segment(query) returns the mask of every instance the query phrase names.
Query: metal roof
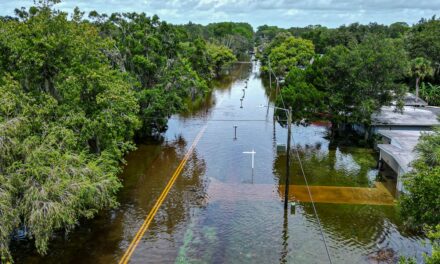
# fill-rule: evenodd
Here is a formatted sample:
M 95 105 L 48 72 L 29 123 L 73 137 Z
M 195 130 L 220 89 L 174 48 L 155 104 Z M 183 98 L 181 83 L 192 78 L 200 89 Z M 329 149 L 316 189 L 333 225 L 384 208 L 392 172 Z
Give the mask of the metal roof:
M 436 126 L 440 126 L 439 116 L 440 116 L 440 107 L 433 107 L 429 106 L 425 107 L 418 107 L 404 106 L 401 112 L 397 110 L 395 106 L 383 106 L 380 111 L 372 114 L 372 125 L 383 125 L 406 126 L 424 126 L 429 127 Z
M 415 95 L 411 93 L 407 92 L 404 96 L 403 100 L 404 106 L 428 106 L 428 103 Z M 393 105 L 397 105 L 397 101 L 394 101 L 390 104 Z
M 377 133 L 391 140 L 391 144 L 378 144 L 378 148 L 393 157 L 405 173 L 411 171 L 411 164 L 417 157 L 417 153 L 415 150 L 415 148 L 418 143 L 420 136 L 425 133 L 433 133 L 429 131 L 419 131 L 397 130 L 379 130 Z

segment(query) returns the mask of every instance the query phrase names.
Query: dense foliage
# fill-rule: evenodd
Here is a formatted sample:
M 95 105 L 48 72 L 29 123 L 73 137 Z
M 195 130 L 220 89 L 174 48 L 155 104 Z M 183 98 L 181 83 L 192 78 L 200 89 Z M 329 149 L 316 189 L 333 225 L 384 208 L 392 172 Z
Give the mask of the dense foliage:
M 262 54 L 263 59 L 266 59 L 265 67 L 267 68 L 270 59 L 272 69 L 277 76 L 286 76 L 285 83 L 281 91 L 286 106 L 291 106 L 295 109 L 297 122 L 306 117 L 307 119 L 320 118 L 325 113 L 327 117 L 336 126 L 342 123 L 360 123 L 368 126 L 371 122 L 370 118 L 372 113 L 379 110 L 381 106 L 389 103 L 394 99 L 401 98 L 406 90 L 404 84 L 405 77 L 409 69 L 403 42 L 398 39 L 383 39 L 378 42 L 374 36 L 367 37 L 359 44 L 354 43 L 348 46 L 339 45 L 328 49 L 324 55 L 315 56 L 312 41 L 295 38 L 282 33 L 271 42 Z M 395 58 L 400 58 L 397 62 Z
M 108 15 L 91 12 L 88 20 L 84 19 L 84 14 L 77 9 L 71 16 L 52 7 L 58 0 L 39 1 L 36 7 L 16 10 L 16 17 L 0 18 L 0 242 L 1 263 L 10 261 L 9 244 L 12 234 L 18 229 L 33 240 L 38 251 L 43 254 L 47 252 L 49 241 L 55 232 L 60 230 L 69 231 L 77 225 L 80 219 L 93 217 L 100 209 L 117 206 L 116 194 L 122 183 L 117 177 L 124 154 L 134 148 L 133 137 L 145 136 L 164 131 L 169 115 L 185 110 L 185 102 L 203 97 L 208 90 L 210 81 L 237 58 L 229 48 L 201 37 L 191 38 L 186 30 L 159 20 L 157 16 L 149 17 L 144 14 L 129 13 Z M 250 37 L 247 32 L 238 31 L 246 40 Z
M 426 263 L 440 263 L 440 195 L 440 130 L 438 129 L 432 133 L 423 135 L 417 147 L 419 157 L 413 164 L 414 168 L 412 172 L 405 176 L 404 186 L 408 192 L 400 197 L 399 203 L 401 214 L 410 226 L 418 228 L 423 228 L 427 233 L 433 244 L 433 251 L 432 256 L 426 258 Z
M 221 22 L 219 23 L 211 23 L 206 26 L 200 25 L 191 22 L 180 27 L 185 30 L 191 39 L 202 38 L 217 45 L 224 46 L 232 50 L 235 56 L 241 58 L 248 54 L 250 50 L 252 50 L 254 46 L 254 32 L 252 26 L 247 23 Z
M 308 80 L 320 91 L 325 92 L 325 105 L 323 112 L 328 113 L 333 124 L 346 123 L 360 123 L 369 126 L 372 113 L 379 110 L 381 106 L 390 103 L 390 101 L 403 95 L 405 88 L 402 83 L 407 67 L 406 55 L 401 42 L 391 39 L 384 39 L 379 42 L 372 36 L 359 44 L 355 44 L 349 47 L 339 46 L 330 49 L 323 57 L 319 59 L 307 70 Z M 397 62 L 394 58 L 400 58 Z
M 342 46 L 351 50 L 356 46 L 372 39 L 379 45 L 383 42 L 395 41 L 395 43 L 399 43 L 399 49 L 404 48 L 405 55 L 402 57 L 393 57 L 394 62 L 400 63 L 408 58 L 414 64 L 418 61 L 428 62 L 425 72 L 420 76 L 418 76 L 419 71 L 413 71 L 409 68 L 401 73 L 405 76 L 405 82 L 411 91 L 417 92 L 418 88 L 423 86 L 424 90 L 419 92 L 419 96 L 423 99 L 428 100 L 433 105 L 440 105 L 437 99 L 431 100 L 436 96 L 437 86 L 440 85 L 440 20 L 435 17 L 428 19 L 421 19 L 420 22 L 412 26 L 405 23 L 399 22 L 394 23 L 388 26 L 375 23 L 371 23 L 367 25 L 362 25 L 357 23 L 333 29 L 318 25 L 301 28 L 294 28 L 284 29 L 267 25 L 259 27 L 255 35 L 261 50 L 261 58 L 265 64 L 267 60 L 267 56 L 269 51 L 275 43 L 279 43 L 279 39 L 284 39 L 291 36 L 308 40 L 313 42 L 316 54 L 326 55 L 333 49 L 339 46 Z
M 139 132 L 141 136 L 152 133 L 163 132 L 166 128 L 167 118 L 172 114 L 184 108 L 183 99 L 189 96 L 193 100 L 198 97 L 202 97 L 208 89 L 208 83 L 220 73 L 221 69 L 236 60 L 230 49 L 222 45 L 207 42 L 202 35 L 192 36 L 182 26 L 174 26 L 165 22 L 161 22 L 157 16 L 148 17 L 144 14 L 130 13 L 106 15 L 93 12 L 89 15 L 90 20 L 100 29 L 100 34 L 106 38 L 114 40 L 115 48 L 106 52 L 112 64 L 123 72 L 128 72 L 137 79 L 137 83 L 133 84 L 134 89 L 137 93 L 140 107 L 140 116 L 142 123 L 142 128 Z
M 405 187 L 409 193 L 402 196 L 400 202 L 402 214 L 411 225 L 420 226 L 427 224 L 433 226 L 440 223 L 440 196 L 438 195 L 440 191 L 440 130 L 436 130 L 433 134 L 426 134 L 422 136 L 418 145 L 417 150 L 419 154 L 419 159 L 413 165 L 414 171 L 406 176 Z
M 353 24 L 333 29 L 320 26 L 284 29 L 268 26 L 259 27 L 256 33 L 256 42 L 259 46 L 259 57 L 263 62 L 262 73 L 268 72 L 269 62 L 272 70 L 279 79 L 286 79 L 280 90 L 281 96 L 277 96 L 277 107 L 292 107 L 294 121 L 301 122 L 317 119 L 326 119 L 332 122 L 332 136 L 340 128 L 344 128 L 352 124 L 362 124 L 367 129 L 371 122 L 372 113 L 379 111 L 382 106 L 397 103 L 396 111 L 402 106 L 402 97 L 409 89 L 432 105 L 440 105 L 440 21 L 434 17 L 428 20 L 423 19 L 416 25 L 410 26 L 404 23 L 395 23 L 388 26 L 373 23 L 368 25 Z M 433 255 L 425 258 L 426 263 L 439 263 L 440 237 L 440 157 L 440 129 L 431 134 L 423 136 L 417 149 L 421 156 L 413 165 L 415 170 L 407 176 L 405 187 L 408 193 L 401 196 L 400 205 L 402 215 L 409 226 L 425 230 L 433 245 Z M 292 42 L 303 43 L 302 48 Z
M 312 42 L 307 40 L 302 39 L 293 37 L 289 37 L 282 35 L 277 39 L 272 44 L 267 50 L 267 59 L 262 70 L 266 72 L 269 62 L 273 72 L 278 76 L 283 76 L 287 74 L 291 68 L 296 67 L 303 67 L 308 64 L 314 55 L 314 47 Z

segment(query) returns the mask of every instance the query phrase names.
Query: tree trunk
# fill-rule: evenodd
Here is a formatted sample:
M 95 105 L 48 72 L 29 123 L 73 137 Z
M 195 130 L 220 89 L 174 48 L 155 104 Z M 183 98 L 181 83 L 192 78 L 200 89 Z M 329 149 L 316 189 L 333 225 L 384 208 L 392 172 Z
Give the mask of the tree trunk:
M 45 78 L 44 81 L 44 89 L 47 94 L 50 94 L 50 90 L 49 86 L 50 86 L 48 78 Z
M 332 121 L 331 124 L 331 130 L 330 135 L 331 139 L 334 139 L 336 137 L 337 131 L 337 127 L 338 127 L 337 123 L 336 123 Z
M 419 100 L 419 87 L 420 77 L 417 77 L 416 80 L 416 102 L 420 101 Z
M 92 152 L 96 154 L 100 154 L 101 153 L 100 146 L 99 138 L 96 136 L 94 137 L 93 138 L 88 140 L 89 147 L 90 147 Z
M 364 125 L 365 131 L 364 136 L 364 140 L 367 141 L 369 139 L 370 135 L 370 126 L 365 124 Z
M 192 102 L 194 102 L 196 97 L 196 90 L 193 86 L 191 89 L 191 98 Z

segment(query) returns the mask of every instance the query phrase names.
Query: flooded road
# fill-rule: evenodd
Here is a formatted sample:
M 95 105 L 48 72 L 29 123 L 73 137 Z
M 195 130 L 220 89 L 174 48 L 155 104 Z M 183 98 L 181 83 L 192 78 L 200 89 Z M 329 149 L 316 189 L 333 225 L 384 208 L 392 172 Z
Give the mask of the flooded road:
M 201 106 L 187 114 L 172 116 L 162 142 L 145 142 L 126 157 L 127 163 L 121 175 L 124 187 L 119 194 L 120 207 L 100 213 L 97 218 L 81 223 L 80 227 L 68 234 L 53 238 L 47 257 L 38 256 L 30 243 L 18 239 L 12 246 L 16 263 L 117 263 L 122 257 L 198 134 L 202 135 L 181 173 L 131 256 L 131 263 L 329 263 L 317 219 L 310 202 L 305 181 L 297 160 L 292 157 L 290 199 L 299 202 L 297 206 L 285 214 L 282 201 L 285 176 L 285 155 L 277 152 L 277 144 L 286 144 L 287 130 L 272 120 L 273 110 L 256 106 L 268 104 L 273 96 L 260 78 L 258 64 L 238 64 L 227 76 L 217 82 L 212 93 Z M 379 173 L 375 168 L 377 158 L 372 150 L 326 140 L 327 124 L 315 124 L 307 127 L 293 126 L 294 147 L 298 149 L 309 185 L 316 200 L 316 208 L 333 263 L 376 263 L 380 260 L 395 262 L 400 255 L 416 257 L 420 261 L 423 252 L 429 252 L 429 246 L 422 244 L 426 239 L 404 231 L 395 206 L 395 181 L 389 180 L 379 182 Z M 255 169 L 251 169 L 251 155 L 242 153 L 255 150 Z M 234 126 L 237 126 L 237 139 L 234 139 Z

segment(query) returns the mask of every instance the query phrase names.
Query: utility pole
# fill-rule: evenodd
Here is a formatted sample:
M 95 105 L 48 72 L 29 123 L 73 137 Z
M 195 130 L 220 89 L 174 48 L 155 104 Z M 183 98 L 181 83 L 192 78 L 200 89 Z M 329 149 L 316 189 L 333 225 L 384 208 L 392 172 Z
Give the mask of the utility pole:
M 289 187 L 290 167 L 290 153 L 291 137 L 291 133 L 292 113 L 292 109 L 293 108 L 289 107 L 288 112 L 288 121 L 287 119 L 288 125 L 287 143 L 286 162 L 286 171 L 285 188 L 285 192 L 284 209 L 287 210 L 288 208 L 288 203 Z

